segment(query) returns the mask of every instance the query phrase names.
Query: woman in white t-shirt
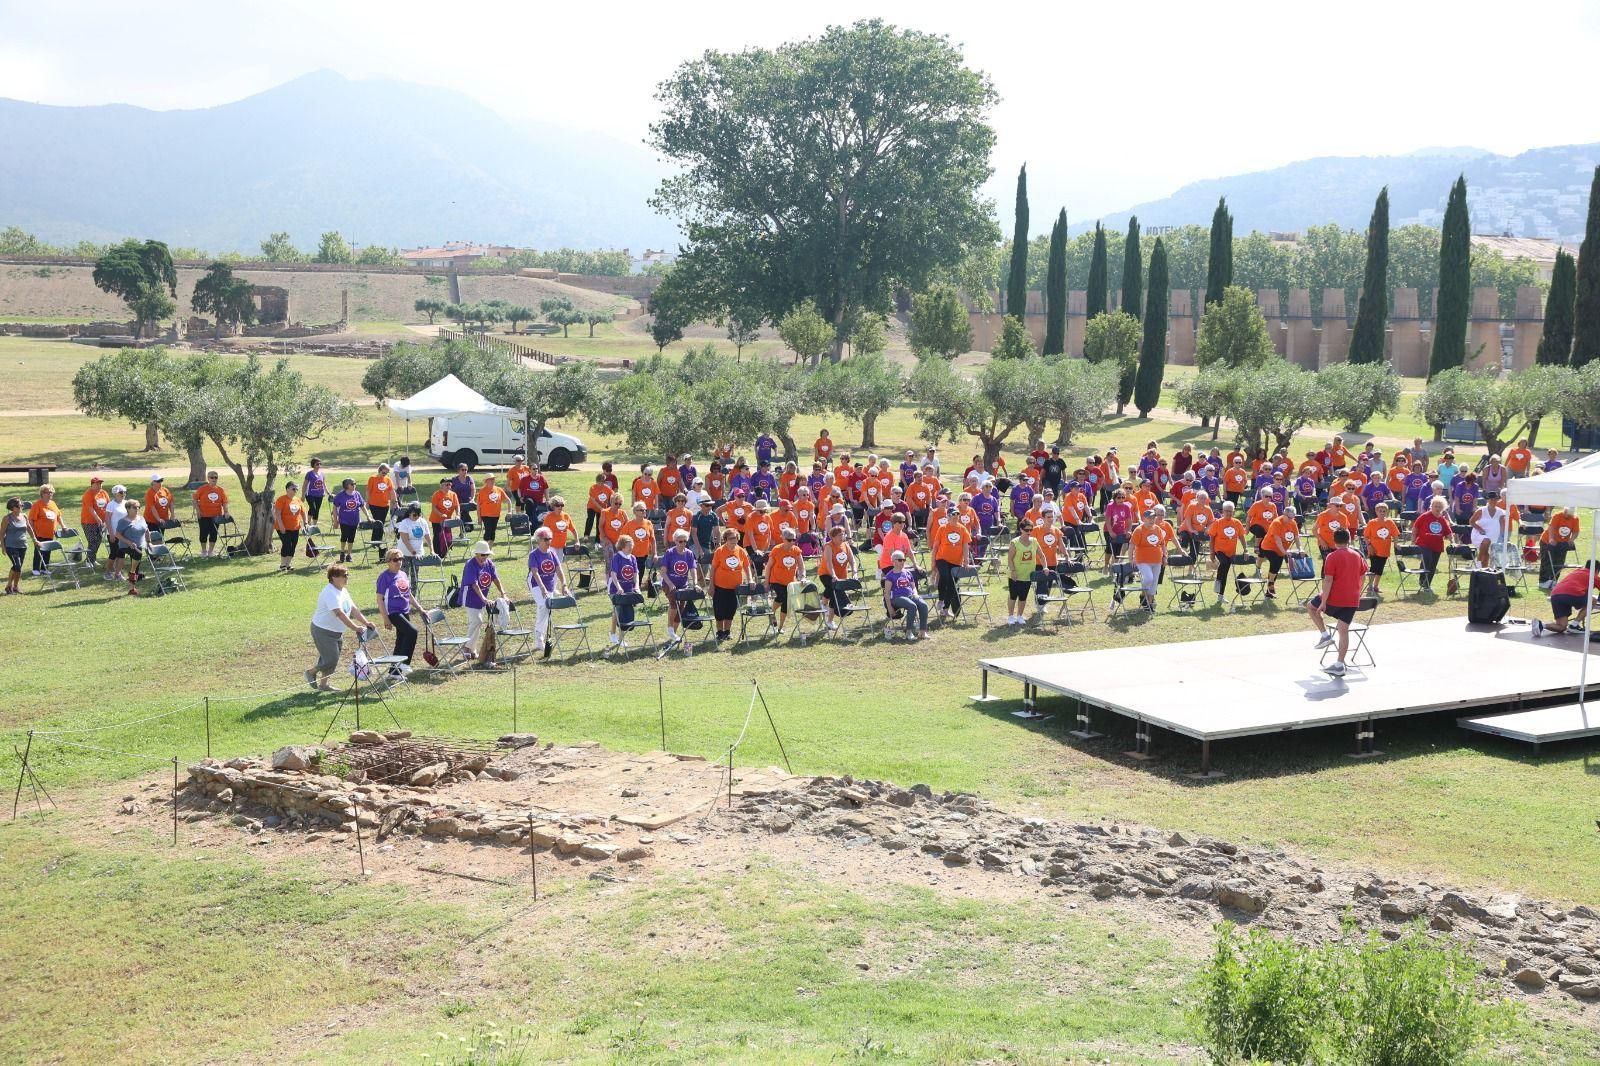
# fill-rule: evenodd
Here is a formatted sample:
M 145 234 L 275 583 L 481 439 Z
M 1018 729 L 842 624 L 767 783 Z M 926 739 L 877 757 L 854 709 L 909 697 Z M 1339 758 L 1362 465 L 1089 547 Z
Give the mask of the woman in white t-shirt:
M 313 687 L 325 691 L 332 689 L 329 679 L 337 668 L 341 653 L 343 632 L 348 629 L 359 634 L 376 633 L 376 629 L 356 606 L 347 590 L 349 571 L 343 564 L 335 564 L 326 570 L 327 583 L 319 594 L 310 629 L 318 657 L 315 667 L 304 671 L 306 682 Z

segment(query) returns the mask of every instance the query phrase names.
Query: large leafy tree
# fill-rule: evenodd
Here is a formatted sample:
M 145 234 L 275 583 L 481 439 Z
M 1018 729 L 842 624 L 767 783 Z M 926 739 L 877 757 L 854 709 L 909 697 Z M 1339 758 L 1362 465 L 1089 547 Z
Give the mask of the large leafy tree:
M 1007 285 L 1005 313 L 1011 316 L 1024 316 L 1026 308 L 1026 295 L 1029 288 L 1028 268 L 1029 248 L 1028 238 L 1029 220 L 1029 204 L 1027 191 L 1026 164 L 1020 168 L 1017 181 L 1014 212 L 1014 228 Z
M 1277 359 L 1253 371 L 1223 371 L 1233 378 L 1222 412 L 1236 424 L 1239 442 L 1249 450 L 1288 448 L 1294 436 L 1307 426 L 1326 416 L 1326 395 L 1317 385 L 1317 374 Z
M 175 306 L 171 298 L 176 295 L 177 274 L 170 251 L 165 243 L 159 241 L 128 239 L 110 248 L 97 261 L 92 275 L 94 284 L 103 291 L 113 294 L 127 303 L 136 320 L 135 337 L 142 336 L 145 325 L 169 314 Z
M 215 373 L 199 383 L 172 389 L 173 431 L 178 440 L 202 436 L 236 475 L 251 512 L 244 545 L 252 555 L 269 551 L 272 537 L 272 506 L 278 490 L 278 478 L 293 462 L 301 445 L 354 424 L 357 411 L 327 386 L 309 382 L 284 359 L 268 367 L 253 353 L 246 361 L 221 362 Z
M 1573 371 L 1566 367 L 1537 365 L 1506 375 L 1468 371 L 1461 367 L 1448 368 L 1431 377 L 1423 394 L 1415 402 L 1418 414 L 1429 424 L 1440 427 L 1452 421 L 1463 419 L 1477 421 L 1489 454 L 1501 453 L 1518 439 L 1528 435 L 1541 419 L 1564 408 L 1574 379 Z
M 837 330 L 819 311 L 812 301 L 806 299 L 778 320 L 777 327 L 778 334 L 788 348 L 796 353 L 796 362 L 803 360 L 810 366 L 815 366 L 823 354 L 832 348 L 836 339 Z
M 1289 286 L 1289 276 L 1292 254 L 1286 246 L 1273 241 L 1268 235 L 1257 231 L 1253 231 L 1244 237 L 1235 240 L 1233 253 L 1234 271 L 1234 283 L 1252 291 L 1265 290 L 1277 291 L 1282 298 Z
M 1047 365 L 1041 357 L 1011 360 L 993 360 L 974 378 L 966 377 L 945 360 L 923 359 L 910 378 L 908 388 L 926 439 L 935 445 L 943 440 L 956 441 L 970 435 L 978 440 L 984 465 L 991 465 L 1011 433 L 1041 412 L 1040 398 L 1047 392 L 1046 378 Z
M 146 349 L 123 349 L 82 365 L 72 379 L 75 406 L 89 417 L 122 420 L 145 429 L 145 451 L 158 450 L 162 434 L 186 452 L 190 467 L 190 484 L 204 480 L 205 462 L 200 435 L 192 433 L 184 437 L 177 428 L 181 411 L 174 401 L 184 388 L 198 387 L 221 370 L 221 358 L 211 353 L 179 359 L 160 346 Z
M 1379 414 L 1393 416 L 1398 410 L 1401 394 L 1401 380 L 1386 365 L 1351 363 L 1333 364 L 1317 373 L 1317 384 L 1323 394 L 1325 410 L 1335 423 L 1349 432 L 1358 430 L 1369 420 Z
M 1121 293 L 1121 310 L 1142 321 L 1143 264 L 1140 247 L 1140 227 L 1136 216 L 1130 216 L 1128 229 L 1125 236 Z
M 1389 297 L 1388 281 L 1389 203 L 1387 187 L 1383 187 L 1377 197 L 1367 232 L 1367 255 L 1362 287 L 1347 360 L 1354 364 L 1379 364 L 1385 361 L 1385 334 Z
M 1224 364 L 1218 363 L 1176 385 L 1174 390 L 1177 409 L 1201 419 L 1202 426 L 1209 424 L 1212 429 L 1212 440 L 1219 439 L 1222 417 L 1236 401 L 1241 379 L 1248 373 L 1237 372 Z
M 681 219 L 690 237 L 673 274 L 690 276 L 682 286 L 691 316 L 718 317 L 737 302 L 752 307 L 772 322 L 809 297 L 837 330 L 858 308 L 885 309 L 896 284 L 921 291 L 937 269 L 954 267 L 973 247 L 998 240 L 989 204 L 980 198 L 994 136 L 985 119 L 996 97 L 988 77 L 965 66 L 960 51 L 946 39 L 870 20 L 829 29 L 817 38 L 732 54 L 714 51 L 684 65 L 657 88 L 663 116 L 651 126 L 652 144 L 684 170 L 659 186 L 654 206 Z
M 1439 263 L 1439 277 L 1429 374 L 1430 378 L 1446 369 L 1462 366 L 1465 360 L 1468 322 L 1471 305 L 1471 253 L 1466 181 L 1463 174 L 1453 186 L 1449 195 L 1442 227 Z
M 1107 364 L 1115 369 L 1118 383 L 1116 394 L 1116 413 L 1120 416 L 1132 398 L 1142 337 L 1142 327 L 1139 320 L 1127 312 L 1119 310 L 1095 316 L 1086 323 L 1084 356 L 1089 362 Z
M 1069 446 L 1079 431 L 1101 420 L 1107 409 L 1115 403 L 1118 383 L 1117 369 L 1106 363 L 1092 363 L 1078 359 L 1058 358 L 1048 362 L 1048 371 L 1043 377 L 1046 388 L 1041 398 L 1041 407 L 1048 418 L 1057 422 L 1058 432 L 1054 442 L 1061 447 Z
M 436 315 L 445 311 L 448 306 L 447 302 L 436 298 L 425 297 L 414 301 L 414 309 L 417 313 L 426 314 L 430 325 L 434 323 Z
M 1047 356 L 1065 352 L 1065 334 L 1067 303 L 1066 248 L 1067 215 L 1063 207 L 1055 221 L 1050 238 L 1045 296 L 1047 316 L 1046 329 L 1042 351 Z
M 876 420 L 904 396 L 905 386 L 900 367 L 889 360 L 880 352 L 854 352 L 851 358 L 842 362 L 825 364 L 807 382 L 811 409 L 837 412 L 862 424 L 861 448 L 876 447 L 875 432 Z
M 214 316 L 214 337 L 220 340 L 225 329 L 240 324 L 255 323 L 257 311 L 252 293 L 253 287 L 249 282 L 235 276 L 227 263 L 214 262 L 195 285 L 190 305 L 194 310 Z
M 1149 413 L 1159 402 L 1166 355 L 1168 308 L 1168 280 L 1167 257 L 1163 238 L 1157 237 L 1152 251 L 1149 276 L 1149 289 L 1133 400 L 1141 418 L 1148 417 Z
M 1587 207 L 1585 235 L 1580 246 L 1577 262 L 1573 345 L 1571 364 L 1579 367 L 1600 358 L 1600 166 L 1596 166 Z
M 328 231 L 321 234 L 318 250 L 314 257 L 314 262 L 327 264 L 351 263 L 355 258 L 349 245 L 338 231 Z
M 1225 289 L 1219 302 L 1206 310 L 1200 324 L 1196 348 L 1196 364 L 1203 369 L 1215 364 L 1244 368 L 1260 366 L 1276 355 L 1262 311 L 1250 290 L 1239 286 L 1230 286 Z
M 1108 310 L 1107 244 L 1105 230 L 1098 221 L 1093 232 L 1091 255 L 1086 282 L 1086 317 L 1091 320 Z
M 289 234 L 281 231 L 273 233 L 260 244 L 261 259 L 272 262 L 303 262 L 306 258 L 305 254 L 296 248 Z
M 1538 365 L 1569 365 L 1573 341 L 1576 283 L 1576 264 L 1574 258 L 1563 249 L 1557 252 L 1546 303 L 1541 337 L 1535 359 Z
M 1209 234 L 1209 251 L 1204 300 L 1204 306 L 1209 307 L 1222 301 L 1224 292 L 1233 282 L 1233 220 L 1224 198 L 1220 198 L 1214 213 Z
M 949 284 L 937 284 L 913 297 L 908 336 L 909 345 L 918 357 L 937 356 L 948 360 L 971 349 L 970 316 L 961 301 L 960 294 Z

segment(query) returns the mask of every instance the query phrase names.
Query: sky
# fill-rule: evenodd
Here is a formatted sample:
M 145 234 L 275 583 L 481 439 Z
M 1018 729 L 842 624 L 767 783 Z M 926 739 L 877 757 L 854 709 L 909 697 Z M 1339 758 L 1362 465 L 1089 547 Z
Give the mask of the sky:
M 355 0 L 157 0 L 135 5 L 122 0 L 0 0 L 0 97 L 63 105 L 126 103 L 157 109 L 206 107 L 247 96 L 311 71 L 328 68 L 353 78 L 394 77 L 458 90 L 511 118 L 538 119 L 640 141 L 655 113 L 652 88 L 678 65 L 708 49 L 731 51 L 815 35 L 826 26 L 870 17 L 949 36 L 975 68 L 988 72 L 1001 98 L 991 117 L 998 136 L 990 191 L 1006 217 L 1017 167 L 1027 161 L 1034 214 L 1042 218 L 1064 204 L 1074 223 L 1166 195 L 1187 182 L 1264 169 L 1314 156 L 1400 154 L 1431 146 L 1471 146 L 1509 154 L 1533 147 L 1600 140 L 1600 114 L 1584 76 L 1600 46 L 1600 1 L 1346 0 L 1323 4 L 1222 2 L 1001 5 L 942 2 L 855 4 L 816 0 L 801 4 L 613 2 L 600 5 L 455 0 L 450 4 Z

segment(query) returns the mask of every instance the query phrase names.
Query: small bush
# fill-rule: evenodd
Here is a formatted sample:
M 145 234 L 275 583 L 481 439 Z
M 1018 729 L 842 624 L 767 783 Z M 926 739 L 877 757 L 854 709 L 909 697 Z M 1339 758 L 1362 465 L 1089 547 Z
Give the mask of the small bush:
M 1511 1006 L 1492 1002 L 1473 958 L 1457 945 L 1432 939 L 1419 922 L 1392 945 L 1373 932 L 1361 939 L 1348 921 L 1341 940 L 1321 946 L 1306 946 L 1256 930 L 1241 939 L 1231 924 L 1221 926 L 1215 953 L 1202 976 L 1193 1020 L 1213 1062 L 1346 1063 L 1368 1066 L 1443 1066 L 1463 1062 L 1471 1050 L 1505 1029 L 1511 1018 Z

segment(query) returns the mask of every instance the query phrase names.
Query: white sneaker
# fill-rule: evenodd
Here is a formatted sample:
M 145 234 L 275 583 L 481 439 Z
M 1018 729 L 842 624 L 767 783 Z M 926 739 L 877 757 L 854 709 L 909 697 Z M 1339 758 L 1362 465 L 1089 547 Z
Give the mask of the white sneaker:
M 1330 646 L 1334 643 L 1335 638 L 1332 632 L 1328 630 L 1323 630 L 1315 646 L 1315 650 L 1320 650 Z
M 1325 672 L 1333 676 L 1343 676 L 1346 672 L 1346 667 L 1344 663 L 1340 661 L 1337 661 L 1322 668 Z
M 1540 619 L 1535 619 L 1530 622 L 1531 636 L 1537 638 L 1544 636 L 1546 632 L 1545 624 Z

